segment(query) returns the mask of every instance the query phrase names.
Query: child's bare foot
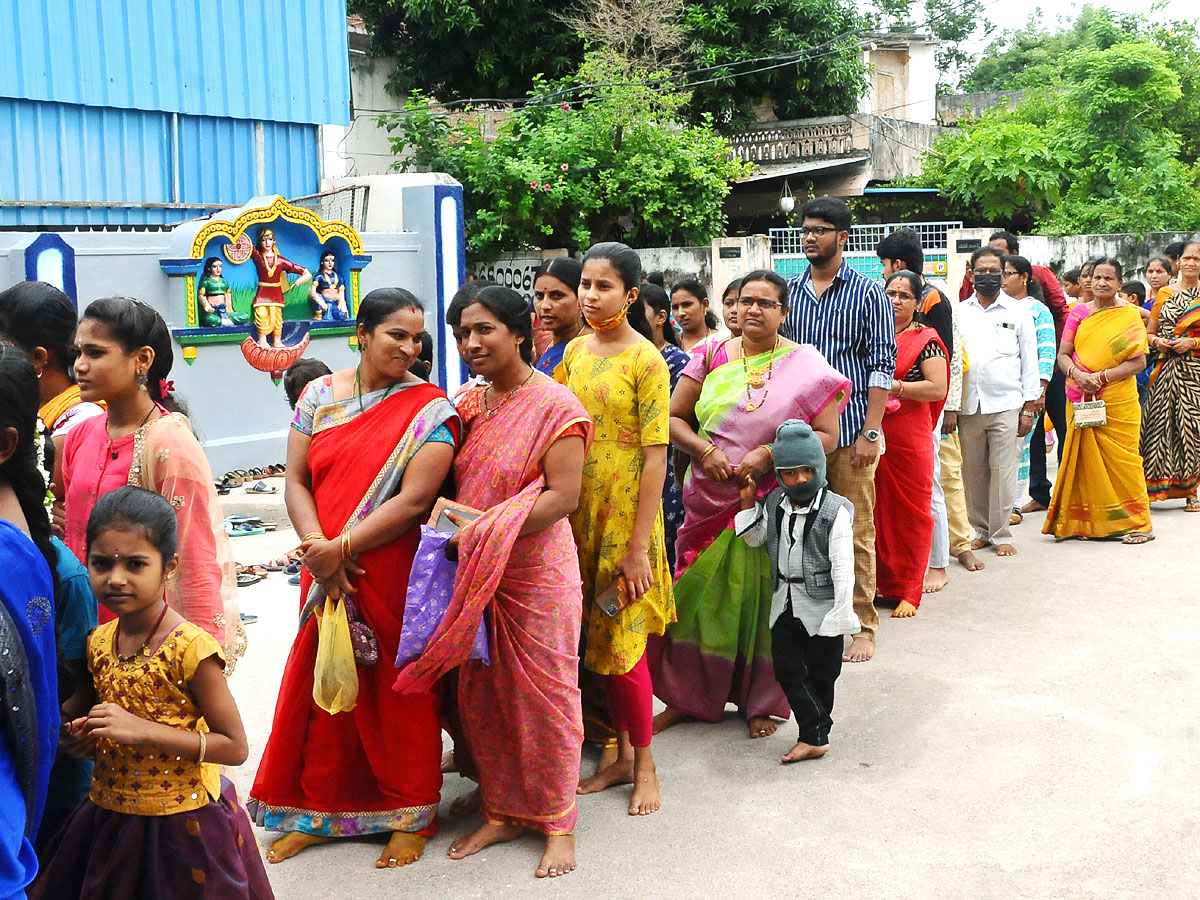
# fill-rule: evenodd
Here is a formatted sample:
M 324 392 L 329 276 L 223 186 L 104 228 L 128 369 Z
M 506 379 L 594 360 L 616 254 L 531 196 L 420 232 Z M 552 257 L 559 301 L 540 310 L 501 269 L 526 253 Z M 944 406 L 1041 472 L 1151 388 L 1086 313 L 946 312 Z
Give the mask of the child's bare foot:
M 473 832 L 453 840 L 446 854 L 452 859 L 458 860 L 477 853 L 490 845 L 514 840 L 521 835 L 523 828 L 518 825 L 485 823 Z
M 652 727 L 652 733 L 656 735 L 678 723 L 686 717 L 684 713 L 669 707 L 667 707 L 664 711 L 654 716 Z
M 585 794 L 596 793 L 618 784 L 629 784 L 634 782 L 634 766 L 632 760 L 619 758 L 611 764 L 603 768 L 598 768 L 595 774 L 588 778 L 581 780 L 577 788 L 577 794 Z
M 628 812 L 632 816 L 643 816 L 651 814 L 661 809 L 661 801 L 659 784 L 653 760 L 644 762 L 639 761 L 638 766 L 634 773 L 634 789 Z
M 811 745 L 804 742 L 797 742 L 792 749 L 781 758 L 781 764 L 788 764 L 804 760 L 820 758 L 826 754 L 830 748 L 829 743 L 818 746 Z
M 481 804 L 481 796 L 479 787 L 457 798 L 451 802 L 449 810 L 450 815 L 455 818 L 465 818 L 479 811 Z
M 914 617 L 917 613 L 917 607 L 907 601 L 900 600 L 892 614 L 892 617 L 899 618 Z
M 267 861 L 271 863 L 278 863 L 290 858 L 307 847 L 318 844 L 329 842 L 331 838 L 327 836 L 315 835 L 299 832 L 289 832 L 272 843 L 265 856 Z
M 748 719 L 748 729 L 750 738 L 754 739 L 773 735 L 776 731 L 778 726 L 774 719 L 769 716 L 753 716 Z
M 534 874 L 539 878 L 563 876 L 575 870 L 576 866 L 576 838 L 573 833 L 565 835 L 548 835 L 546 839 L 546 849 Z
M 931 568 L 927 570 L 923 585 L 923 593 L 934 593 L 939 592 L 945 588 L 949 582 L 948 574 L 946 568 Z
M 850 646 L 843 655 L 843 661 L 850 662 L 863 662 L 872 659 L 875 649 L 875 644 L 873 640 L 862 636 L 856 636 L 852 641 Z
M 978 571 L 985 568 L 984 564 L 976 555 L 972 550 L 966 550 L 959 554 L 957 558 L 961 565 L 965 567 L 968 571 Z
M 1006 543 L 1001 543 L 996 546 L 996 552 L 999 557 L 1009 557 L 1017 555 L 1017 550 L 1012 544 Z
M 420 859 L 423 853 L 427 838 L 419 835 L 402 832 L 393 832 L 385 848 L 374 864 L 377 869 L 401 867 L 415 862 Z

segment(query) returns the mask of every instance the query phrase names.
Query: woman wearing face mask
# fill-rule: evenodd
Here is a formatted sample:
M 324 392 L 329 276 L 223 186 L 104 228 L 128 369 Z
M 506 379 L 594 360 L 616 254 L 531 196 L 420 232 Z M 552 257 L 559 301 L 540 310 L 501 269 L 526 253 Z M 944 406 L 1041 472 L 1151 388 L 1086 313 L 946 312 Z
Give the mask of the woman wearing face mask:
M 920 303 L 922 282 L 918 274 L 903 269 L 889 277 L 884 288 L 894 310 L 897 353 L 896 371 L 889 393 L 889 404 L 882 423 L 886 450 L 881 456 L 875 478 L 877 496 L 874 513 L 876 531 L 877 591 L 880 596 L 898 603 L 892 617 L 914 617 L 922 599 L 925 569 L 933 539 L 933 521 L 929 514 L 933 491 L 934 449 L 928 437 L 938 420 L 948 392 L 950 362 L 946 349 L 935 330 L 927 326 L 917 310 Z
M 578 292 L 582 263 L 565 255 L 544 261 L 536 272 L 534 283 L 534 308 L 539 320 L 539 327 L 551 333 L 553 337 L 553 343 L 537 360 L 537 368 L 544 373 L 552 376 L 569 342 L 582 334 L 589 332 L 580 310 Z
M 1093 300 L 1074 307 L 1065 325 L 1057 363 L 1067 376 L 1068 428 L 1063 457 L 1042 532 L 1061 540 L 1121 537 L 1124 544 L 1143 544 L 1153 539 L 1142 457 L 1137 448 L 1141 415 L 1134 376 L 1145 367 L 1146 333 L 1137 307 L 1116 298 L 1122 281 L 1122 266 L 1117 260 L 1105 257 L 1094 261 L 1090 282 Z M 1105 425 L 1074 427 L 1078 413 L 1073 404 L 1094 398 L 1104 401 Z
M 1177 290 L 1167 293 L 1151 319 L 1149 329 L 1151 346 L 1160 353 L 1152 371 L 1141 435 L 1141 450 L 1144 458 L 1146 481 L 1151 501 L 1184 497 L 1186 511 L 1200 511 L 1200 501 L 1197 497 L 1197 483 L 1200 479 L 1200 361 L 1200 243 L 1188 241 L 1180 254 Z
M 595 775 L 580 782 L 580 793 L 596 792 L 617 784 L 634 783 L 629 815 L 648 815 L 660 809 L 661 800 L 651 747 L 653 694 L 645 657 L 647 635 L 662 634 L 676 614 L 663 533 L 661 495 L 667 466 L 669 374 L 665 361 L 653 343 L 640 296 L 641 264 L 638 255 L 626 245 L 614 242 L 595 245 L 585 255 L 580 283 L 580 302 L 594 334 L 571 341 L 555 377 L 575 392 L 597 426 L 585 461 L 580 506 L 570 519 L 579 551 L 584 603 L 584 667 L 603 677 L 619 745 L 615 756 L 607 750 Z M 616 583 L 624 587 L 612 601 L 612 617 L 596 604 Z
M 734 519 L 740 507 L 740 490 L 749 481 L 759 485 L 760 497 L 775 487 L 772 443 L 779 422 L 793 417 L 809 423 L 828 450 L 837 445 L 839 411 L 849 400 L 850 381 L 832 369 L 813 346 L 796 344 L 778 334 L 787 314 L 787 284 L 776 273 L 762 270 L 747 274 L 740 287 L 738 318 L 743 330 L 740 337 L 694 353 L 671 399 L 672 443 L 692 458 L 683 493 L 686 516 L 677 541 L 676 590 L 679 620 L 662 640 L 651 641 L 651 668 L 657 696 L 669 707 L 654 720 L 660 732 L 688 715 L 710 722 L 719 722 L 727 703 L 736 703 L 752 738 L 769 736 L 788 715 L 788 703 L 774 676 L 770 647 L 771 576 L 765 550 L 735 540 Z

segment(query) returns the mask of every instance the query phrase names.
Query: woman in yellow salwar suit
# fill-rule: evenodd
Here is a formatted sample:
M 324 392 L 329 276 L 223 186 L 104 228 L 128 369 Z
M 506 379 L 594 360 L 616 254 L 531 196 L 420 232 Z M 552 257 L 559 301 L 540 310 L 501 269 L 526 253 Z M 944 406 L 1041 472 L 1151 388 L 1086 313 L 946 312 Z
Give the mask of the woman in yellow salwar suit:
M 1142 544 L 1153 539 L 1142 459 L 1138 449 L 1141 415 L 1134 375 L 1144 370 L 1148 338 L 1137 307 L 1116 299 L 1123 272 L 1119 261 L 1101 257 L 1092 268 L 1092 301 L 1074 306 L 1064 329 L 1057 362 L 1067 375 L 1068 427 L 1061 464 L 1043 530 L 1059 539 L 1122 537 L 1124 544 Z M 1074 402 L 1095 397 L 1104 401 L 1106 421 L 1104 425 L 1076 428 Z

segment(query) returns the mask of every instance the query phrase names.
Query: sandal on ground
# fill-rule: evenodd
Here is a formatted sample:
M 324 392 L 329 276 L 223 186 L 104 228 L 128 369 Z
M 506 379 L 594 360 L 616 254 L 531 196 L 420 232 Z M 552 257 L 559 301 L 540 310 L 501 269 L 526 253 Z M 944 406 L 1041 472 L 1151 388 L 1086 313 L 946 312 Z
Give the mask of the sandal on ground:
M 279 490 L 277 486 L 268 484 L 265 480 L 260 480 L 252 484 L 246 486 L 245 490 L 247 493 L 262 494 L 276 494 Z
M 1184 508 L 1186 512 L 1200 512 L 1200 499 L 1189 498 L 1186 499 Z
M 262 534 L 266 532 L 266 528 L 258 525 L 247 522 L 238 523 L 226 520 L 223 525 L 226 535 L 230 537 Z
M 1010 516 L 1010 526 L 1021 524 L 1023 521 L 1023 515 L 1021 511 L 1017 509 L 1013 509 Z
M 261 576 L 248 573 L 241 573 L 237 575 L 237 585 L 240 587 L 246 587 L 257 583 L 263 580 Z
M 288 582 L 290 585 L 297 586 L 300 584 L 301 577 L 299 573 L 289 576 Z
M 240 613 L 240 619 L 243 624 L 252 624 L 258 621 L 258 616 L 256 615 L 244 613 Z
M 262 521 L 261 517 L 244 514 L 231 514 L 225 517 L 225 521 L 234 524 L 242 524 L 261 525 Z
M 282 570 L 289 575 L 299 575 L 301 568 L 301 564 L 297 562 L 291 562 Z
M 1155 535 L 1151 533 L 1136 533 L 1126 535 L 1122 538 L 1121 543 L 1129 545 L 1140 545 L 1155 540 Z

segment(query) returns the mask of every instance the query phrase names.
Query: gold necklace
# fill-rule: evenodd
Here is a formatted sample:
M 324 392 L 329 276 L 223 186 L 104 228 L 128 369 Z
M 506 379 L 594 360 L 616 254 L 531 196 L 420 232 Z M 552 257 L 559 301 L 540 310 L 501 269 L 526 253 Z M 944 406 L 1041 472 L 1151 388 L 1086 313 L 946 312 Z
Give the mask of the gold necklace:
M 489 407 L 487 400 L 487 393 L 491 388 L 490 384 L 483 392 L 482 399 L 485 415 L 485 419 L 490 419 L 493 413 L 497 411 L 507 404 L 516 391 L 528 384 L 532 379 L 537 370 L 530 366 L 530 372 L 526 379 L 516 387 L 501 396 L 498 403 L 495 407 Z
M 766 367 L 760 370 L 752 370 L 747 361 L 744 344 L 741 349 L 744 373 L 746 378 L 746 395 L 747 399 L 746 412 L 753 412 L 764 404 L 768 396 L 775 355 L 780 341 L 777 336 Z M 752 386 L 756 389 L 765 386 L 765 390 L 757 402 L 752 399 L 751 390 Z

